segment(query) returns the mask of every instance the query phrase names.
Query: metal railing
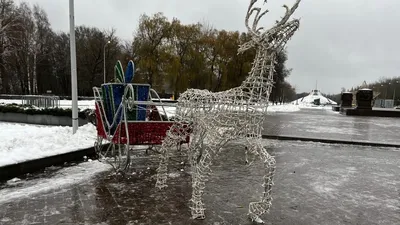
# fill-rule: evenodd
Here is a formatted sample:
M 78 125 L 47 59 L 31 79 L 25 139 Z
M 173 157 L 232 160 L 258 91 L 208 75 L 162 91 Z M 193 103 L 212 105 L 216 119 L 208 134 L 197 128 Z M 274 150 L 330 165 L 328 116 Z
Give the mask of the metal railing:
M 39 107 L 44 108 L 53 108 L 60 107 L 60 98 L 59 96 L 55 96 L 37 95 L 25 95 L 23 96 L 22 97 L 22 104 L 25 105 L 30 105 Z

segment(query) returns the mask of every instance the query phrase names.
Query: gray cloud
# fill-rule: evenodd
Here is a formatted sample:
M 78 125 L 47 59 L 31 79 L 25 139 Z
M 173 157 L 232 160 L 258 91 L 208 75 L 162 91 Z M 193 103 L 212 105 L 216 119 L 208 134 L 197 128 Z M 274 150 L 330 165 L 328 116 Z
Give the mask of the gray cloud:
M 289 80 L 296 88 L 298 92 L 309 91 L 314 88 L 317 79 L 319 89 L 326 93 L 339 93 L 341 87 L 349 88 L 360 84 L 364 81 L 373 82 L 384 76 L 388 77 L 399 76 L 400 64 L 400 47 L 398 41 L 400 32 L 397 27 L 400 20 L 400 0 L 303 0 L 294 16 L 301 19 L 301 25 L 299 30 L 288 45 L 288 67 L 294 68 Z M 137 27 L 139 16 L 144 13 L 150 15 L 157 12 L 162 12 L 170 19 L 176 17 L 184 23 L 193 23 L 201 21 L 206 21 L 218 29 L 235 30 L 245 31 L 243 19 L 248 5 L 249 0 L 147 0 L 75 0 L 75 9 L 76 25 L 96 26 L 102 29 L 116 28 L 118 36 L 126 40 L 130 40 L 134 31 Z M 53 28 L 57 30 L 68 31 L 68 0 L 31 0 L 31 4 L 37 3 L 44 8 L 48 15 Z M 263 22 L 267 28 L 284 13 L 282 4 L 292 5 L 295 0 L 269 0 L 266 5 L 270 10 Z

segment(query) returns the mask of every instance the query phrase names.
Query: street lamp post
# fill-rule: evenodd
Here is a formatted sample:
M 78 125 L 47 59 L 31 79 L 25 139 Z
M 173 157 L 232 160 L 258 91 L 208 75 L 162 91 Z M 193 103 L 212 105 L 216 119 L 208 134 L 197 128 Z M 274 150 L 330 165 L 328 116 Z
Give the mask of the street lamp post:
M 385 98 L 383 98 L 383 92 L 382 94 L 384 85 L 383 84 L 379 85 L 381 86 L 380 91 L 381 94 L 382 92 L 381 99 L 382 97 L 380 104 L 381 108 L 385 108 Z
M 391 83 L 389 82 L 385 89 L 386 90 L 385 93 L 385 100 L 386 102 L 388 89 L 390 87 Z
M 70 24 L 70 44 L 71 66 L 71 82 L 72 110 L 72 118 L 73 134 L 75 134 L 78 129 L 78 113 L 77 84 L 77 80 L 76 59 L 76 53 L 75 34 L 74 13 L 74 0 L 70 0 L 69 2 Z
M 393 104 L 395 104 L 395 97 L 396 89 L 397 85 L 395 85 L 400 83 L 399 82 L 399 81 L 394 82 L 397 83 L 394 85 L 393 101 Z
M 107 45 L 108 44 L 112 43 L 109 41 L 108 40 L 104 46 L 103 51 L 103 61 L 104 65 L 103 63 L 104 69 L 103 67 L 104 72 L 103 83 L 106 83 L 106 62 L 105 60 L 106 56 L 105 49 Z

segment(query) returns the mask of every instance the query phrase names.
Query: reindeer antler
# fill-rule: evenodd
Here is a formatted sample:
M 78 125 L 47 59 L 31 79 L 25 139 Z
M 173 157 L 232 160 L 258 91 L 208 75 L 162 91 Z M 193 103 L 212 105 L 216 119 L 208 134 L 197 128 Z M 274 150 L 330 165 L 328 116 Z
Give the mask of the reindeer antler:
M 261 13 L 261 8 L 257 7 L 253 7 L 257 0 L 251 0 L 249 5 L 245 19 L 245 24 L 250 34 L 259 36 L 259 31 L 263 30 L 265 28 L 263 27 L 257 27 L 260 20 L 265 14 L 269 12 L 269 10 L 267 9 Z M 286 10 L 285 14 L 280 21 L 276 21 L 276 24 L 272 29 L 282 25 L 286 23 L 290 17 L 295 11 L 298 7 L 301 0 L 296 0 L 295 4 L 290 8 L 286 5 L 282 5 Z M 249 20 L 250 16 L 256 11 L 256 14 L 251 27 L 249 25 Z M 264 4 L 267 3 L 267 0 L 264 0 Z
M 254 20 L 253 27 L 253 29 L 255 32 L 259 32 L 258 31 L 263 29 L 263 27 L 261 27 L 257 28 L 258 24 L 260 20 L 265 14 L 269 12 L 269 11 L 267 8 L 266 10 L 259 15 L 258 14 L 260 13 L 257 13 L 257 14 Z
M 241 45 L 238 50 L 238 53 L 241 53 L 257 45 L 259 41 L 263 40 L 269 43 L 274 48 L 283 47 L 287 41 L 293 34 L 297 30 L 299 25 L 299 21 L 295 20 L 288 22 L 289 19 L 298 7 L 301 0 L 296 0 L 295 4 L 290 8 L 286 5 L 283 5 L 286 11 L 285 14 L 280 21 L 276 21 L 276 24 L 271 28 L 261 33 L 260 31 L 264 29 L 264 27 L 257 27 L 259 22 L 264 15 L 270 11 L 266 10 L 261 13 L 261 8 L 257 7 L 253 7 L 257 0 L 250 0 L 250 2 L 245 19 L 245 24 L 252 39 L 249 41 Z M 256 13 L 251 28 L 249 25 L 249 19 L 255 11 Z M 264 0 L 264 3 L 267 3 L 267 0 Z
M 254 10 L 252 8 L 254 4 L 255 4 L 257 0 L 251 0 L 249 5 L 245 19 L 245 25 L 249 32 L 250 33 L 251 33 L 255 34 L 253 30 L 250 28 L 249 23 L 249 19 Z
M 286 10 L 285 14 L 282 18 L 281 21 L 278 21 L 275 27 L 280 26 L 286 23 L 290 17 L 295 11 L 298 7 L 301 0 L 296 0 L 295 4 L 289 9 L 290 8 L 286 5 L 283 5 L 283 6 Z
M 263 29 L 263 27 L 257 28 L 258 24 L 258 23 L 263 16 L 267 13 L 268 13 L 268 10 L 266 10 L 261 13 L 261 8 L 257 7 L 252 8 L 257 1 L 258 0 L 251 0 L 249 5 L 245 20 L 245 23 L 246 27 L 251 34 L 255 35 L 259 35 L 258 32 L 259 30 Z M 249 21 L 250 17 L 256 10 L 256 14 L 251 27 L 249 25 Z M 266 1 L 268 0 L 264 0 L 264 3 L 268 2 Z

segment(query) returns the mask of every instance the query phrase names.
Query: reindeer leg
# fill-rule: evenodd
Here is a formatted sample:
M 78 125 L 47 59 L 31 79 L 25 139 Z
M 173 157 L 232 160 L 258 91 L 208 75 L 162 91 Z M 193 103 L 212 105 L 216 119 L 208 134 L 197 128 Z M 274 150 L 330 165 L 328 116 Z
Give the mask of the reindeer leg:
M 202 146 L 197 146 L 197 149 L 194 151 L 198 151 L 197 159 L 193 159 L 192 164 L 192 189 L 191 208 L 192 219 L 204 219 L 205 215 L 204 211 L 205 211 L 203 200 L 203 195 L 205 187 L 205 182 L 211 171 L 210 166 L 212 165 L 212 161 L 214 157 L 214 151 L 216 148 L 215 144 L 212 143 L 208 146 L 203 148 Z
M 264 189 L 263 195 L 260 202 L 251 202 L 249 205 L 249 216 L 251 220 L 257 223 L 265 223 L 261 220 L 260 216 L 266 213 L 268 213 L 271 206 L 272 199 L 271 192 L 273 184 L 273 179 L 275 171 L 275 165 L 276 163 L 274 157 L 270 155 L 262 145 L 260 141 L 262 140 L 258 138 L 249 143 L 253 143 L 253 146 L 257 152 L 264 164 L 265 170 L 264 178 L 263 176 L 264 181 L 263 185 Z
M 159 166 L 157 169 L 157 176 L 156 187 L 160 189 L 167 187 L 166 183 L 168 175 L 168 167 L 169 155 L 169 151 L 178 144 L 181 140 L 180 135 L 181 137 L 181 133 L 175 131 L 179 131 L 182 127 L 182 125 L 178 123 L 174 123 L 169 130 L 161 146 L 160 153 L 160 161 Z

